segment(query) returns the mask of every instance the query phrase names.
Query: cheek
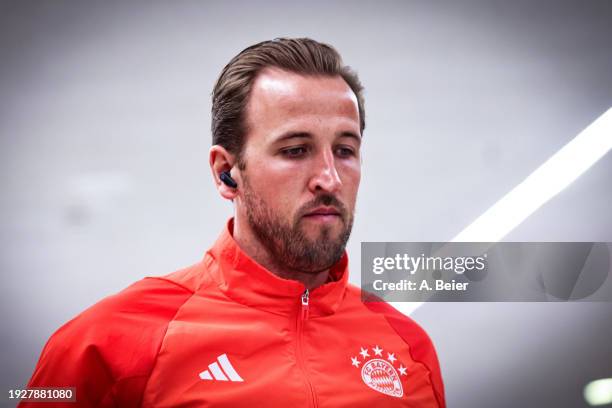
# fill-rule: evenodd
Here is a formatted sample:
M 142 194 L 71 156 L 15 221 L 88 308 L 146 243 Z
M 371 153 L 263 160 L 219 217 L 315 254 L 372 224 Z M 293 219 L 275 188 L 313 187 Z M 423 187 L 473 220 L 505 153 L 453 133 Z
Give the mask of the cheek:
M 253 175 L 249 178 L 252 189 L 266 202 L 269 207 L 283 212 L 289 209 L 298 199 L 300 178 L 295 176 L 295 172 L 282 169 L 277 166 L 263 165 L 257 166 L 253 165 L 249 170 Z
M 359 188 L 361 176 L 361 168 L 360 164 L 351 164 L 344 167 L 344 183 L 347 194 L 351 194 L 350 195 L 355 197 Z
M 270 156 L 260 153 L 260 157 L 257 161 L 253 160 L 252 166 L 249 170 L 252 175 L 251 179 L 257 178 L 258 185 L 263 189 L 271 191 L 274 195 L 295 194 L 299 189 L 299 184 L 304 182 L 307 173 L 304 168 L 305 162 L 285 160 L 279 159 L 275 156 Z

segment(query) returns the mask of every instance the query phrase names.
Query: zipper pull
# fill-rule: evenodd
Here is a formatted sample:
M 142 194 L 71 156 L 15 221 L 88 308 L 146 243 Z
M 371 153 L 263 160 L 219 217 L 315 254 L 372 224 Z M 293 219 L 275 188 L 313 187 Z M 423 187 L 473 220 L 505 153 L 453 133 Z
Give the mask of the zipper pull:
M 304 320 L 308 319 L 309 309 L 309 291 L 307 288 L 301 296 L 301 302 L 302 306 L 301 313 L 302 319 Z

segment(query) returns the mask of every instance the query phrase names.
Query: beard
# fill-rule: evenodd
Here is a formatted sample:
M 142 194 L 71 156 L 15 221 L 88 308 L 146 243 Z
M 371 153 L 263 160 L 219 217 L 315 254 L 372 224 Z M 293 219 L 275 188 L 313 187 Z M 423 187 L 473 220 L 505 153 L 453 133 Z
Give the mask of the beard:
M 300 208 L 292 220 L 286 220 L 266 204 L 259 196 L 254 193 L 243 173 L 243 191 L 248 223 L 259 241 L 267 250 L 277 264 L 282 267 L 309 273 L 317 273 L 329 268 L 341 259 L 352 229 L 353 216 L 335 196 L 330 194 L 322 194 Z M 338 210 L 342 225 L 340 232 L 334 235 L 334 228 L 329 225 L 321 226 L 316 237 L 310 238 L 305 234 L 302 223 L 304 214 L 322 205 L 327 206 L 333 206 Z

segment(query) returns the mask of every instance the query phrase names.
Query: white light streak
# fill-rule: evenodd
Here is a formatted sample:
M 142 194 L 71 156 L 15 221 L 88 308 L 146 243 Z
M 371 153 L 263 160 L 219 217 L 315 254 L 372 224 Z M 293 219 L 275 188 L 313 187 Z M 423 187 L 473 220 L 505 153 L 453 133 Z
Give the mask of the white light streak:
M 455 237 L 450 242 L 498 242 L 539 208 L 555 196 L 575 180 L 612 149 L 612 108 L 610 108 L 590 125 L 532 173 L 521 183 L 502 198 Z M 424 302 L 389 302 L 389 304 L 404 314 L 409 315 L 421 306 Z
M 612 147 L 612 107 L 602 115 L 537 169 L 523 181 L 454 238 L 451 242 L 495 242 L 499 241 L 534 212 L 570 184 L 606 154 Z

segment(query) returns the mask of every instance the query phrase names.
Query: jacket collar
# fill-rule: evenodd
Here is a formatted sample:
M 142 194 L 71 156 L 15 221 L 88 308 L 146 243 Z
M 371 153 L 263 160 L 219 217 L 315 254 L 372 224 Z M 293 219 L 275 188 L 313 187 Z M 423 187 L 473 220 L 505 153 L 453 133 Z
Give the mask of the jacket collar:
M 305 290 L 305 286 L 299 281 L 284 279 L 277 276 L 259 264 L 242 251 L 232 236 L 233 230 L 233 218 L 231 218 L 215 243 L 206 254 L 204 261 L 213 278 L 223 293 L 230 298 L 240 303 L 279 314 L 286 314 L 295 313 L 301 308 L 301 297 Z M 330 270 L 331 281 L 310 291 L 309 296 L 309 317 L 328 315 L 335 312 L 343 299 L 348 281 L 348 258 L 346 250 L 341 258 Z

